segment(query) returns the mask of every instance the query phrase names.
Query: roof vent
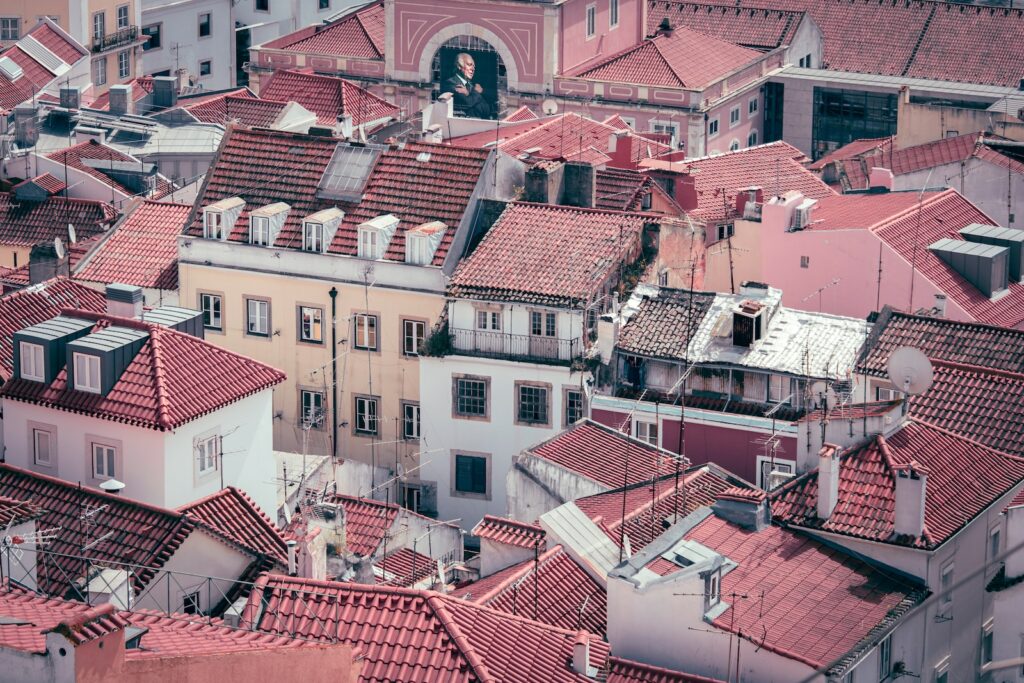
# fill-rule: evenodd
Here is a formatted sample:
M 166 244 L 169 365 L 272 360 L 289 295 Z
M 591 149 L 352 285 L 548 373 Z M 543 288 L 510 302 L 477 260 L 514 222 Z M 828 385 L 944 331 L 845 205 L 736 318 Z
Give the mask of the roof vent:
M 0 73 L 10 81 L 14 81 L 20 78 L 23 74 L 22 68 L 12 59 L 8 57 L 0 57 Z
M 733 345 L 748 348 L 755 342 L 761 339 L 767 326 L 765 322 L 765 315 L 766 307 L 762 303 L 748 299 L 741 302 L 733 312 L 732 339 Z
M 930 250 L 988 297 L 992 297 L 997 293 L 1007 289 L 1008 280 L 1009 251 L 1006 247 L 944 238 L 928 246 Z
M 1024 276 L 1022 269 L 1024 262 L 1024 230 L 1020 230 L 979 224 L 970 224 L 958 232 L 965 241 L 1005 247 L 1009 250 L 1008 267 L 1008 277 L 1010 281 L 1019 282 Z

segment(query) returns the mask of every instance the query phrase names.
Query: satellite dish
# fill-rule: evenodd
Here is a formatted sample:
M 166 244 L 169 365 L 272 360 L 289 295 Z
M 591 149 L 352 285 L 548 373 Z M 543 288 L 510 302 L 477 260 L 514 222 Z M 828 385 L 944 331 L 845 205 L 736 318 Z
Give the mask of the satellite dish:
M 54 238 L 54 248 L 58 259 L 63 259 L 66 254 L 65 248 L 63 242 L 59 236 Z
M 68 239 L 71 244 L 75 244 L 77 241 L 77 237 L 76 230 L 72 223 L 68 223 Z
M 933 369 L 931 363 L 924 353 L 914 347 L 900 347 L 890 355 L 887 365 L 887 372 L 889 380 L 898 388 L 909 395 L 917 395 L 926 391 L 931 386 L 933 379 Z
M 542 110 L 544 114 L 549 115 L 553 115 L 557 113 L 558 109 L 557 102 L 553 99 L 550 98 L 543 101 L 542 106 Z
M 820 408 L 826 408 L 829 410 L 833 409 L 837 403 L 837 395 L 831 387 L 823 381 L 817 381 L 811 385 L 812 400 Z

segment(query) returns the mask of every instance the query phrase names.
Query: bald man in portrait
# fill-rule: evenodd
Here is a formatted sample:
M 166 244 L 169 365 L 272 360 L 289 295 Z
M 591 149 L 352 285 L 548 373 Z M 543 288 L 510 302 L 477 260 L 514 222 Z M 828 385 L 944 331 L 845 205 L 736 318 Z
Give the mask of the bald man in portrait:
M 475 70 L 475 61 L 469 53 L 461 53 L 457 55 L 455 73 L 443 82 L 442 92 L 452 93 L 455 112 L 460 115 L 475 118 L 491 118 L 491 106 L 483 95 L 484 91 L 481 85 L 473 81 Z

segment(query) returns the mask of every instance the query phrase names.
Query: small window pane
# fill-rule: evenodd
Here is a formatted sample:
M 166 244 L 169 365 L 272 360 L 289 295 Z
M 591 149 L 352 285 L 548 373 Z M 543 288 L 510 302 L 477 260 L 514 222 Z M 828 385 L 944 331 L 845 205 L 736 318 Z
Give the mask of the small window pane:
M 523 385 L 518 388 L 518 418 L 519 422 L 546 424 L 548 420 L 548 390 L 543 387 Z
M 486 383 L 481 380 L 459 378 L 457 382 L 457 399 L 456 412 L 461 415 L 468 416 L 487 416 L 487 408 Z
M 301 306 L 300 309 L 300 340 L 310 342 L 322 342 L 322 324 L 323 312 L 321 308 Z
M 483 495 L 487 495 L 487 488 L 486 457 L 457 454 L 455 466 L 455 488 L 457 492 Z
M 420 408 L 419 404 L 409 403 L 403 403 L 403 438 L 411 440 L 416 440 L 420 438 Z
M 355 349 L 377 351 L 377 316 L 365 314 L 357 314 L 355 317 Z

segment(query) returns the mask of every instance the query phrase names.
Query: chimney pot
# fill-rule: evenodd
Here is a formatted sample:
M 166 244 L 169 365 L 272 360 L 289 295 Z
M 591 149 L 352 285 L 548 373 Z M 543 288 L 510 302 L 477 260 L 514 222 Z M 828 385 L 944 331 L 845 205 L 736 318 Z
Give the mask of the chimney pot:
M 106 310 L 109 315 L 128 318 L 141 319 L 143 311 L 144 300 L 142 288 L 118 283 L 113 283 L 106 286 Z
M 935 293 L 935 309 L 937 317 L 945 317 L 946 311 L 947 295 L 940 293 Z
M 288 570 L 289 576 L 297 576 L 297 561 L 296 550 L 297 542 L 293 539 L 291 539 L 286 542 L 287 548 Z
M 894 466 L 895 484 L 895 515 L 894 530 L 897 535 L 907 535 L 915 538 L 920 537 L 924 530 L 926 490 L 928 470 L 916 462 Z
M 818 517 L 823 520 L 828 520 L 837 505 L 840 462 L 840 448 L 833 444 L 825 444 L 819 452 L 817 511 Z
M 586 633 L 581 631 L 574 642 L 573 647 L 573 661 L 572 665 L 573 671 L 586 677 L 590 678 L 592 670 L 590 666 L 590 648 L 589 637 Z

